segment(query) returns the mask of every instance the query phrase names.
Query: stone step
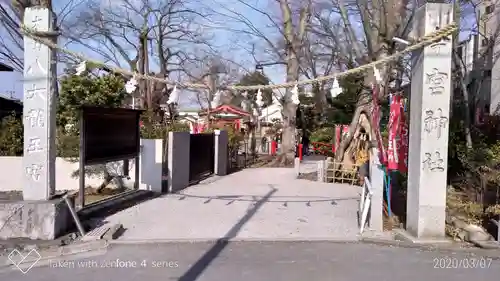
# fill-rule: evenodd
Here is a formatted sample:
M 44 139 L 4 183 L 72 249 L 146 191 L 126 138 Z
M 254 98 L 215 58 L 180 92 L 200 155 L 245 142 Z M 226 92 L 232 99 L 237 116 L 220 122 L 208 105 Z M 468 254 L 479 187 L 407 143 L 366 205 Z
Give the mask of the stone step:
M 109 224 L 106 224 L 99 227 L 95 228 L 86 234 L 81 240 L 84 241 L 92 241 L 104 239 L 105 240 L 113 240 L 115 239 L 122 233 L 123 229 L 123 225 L 121 224 L 115 224 L 110 226 Z
M 90 241 L 99 240 L 103 238 L 103 237 L 111 228 L 110 226 L 105 224 L 99 227 L 93 229 L 89 232 L 84 235 L 81 240 L 84 241 Z

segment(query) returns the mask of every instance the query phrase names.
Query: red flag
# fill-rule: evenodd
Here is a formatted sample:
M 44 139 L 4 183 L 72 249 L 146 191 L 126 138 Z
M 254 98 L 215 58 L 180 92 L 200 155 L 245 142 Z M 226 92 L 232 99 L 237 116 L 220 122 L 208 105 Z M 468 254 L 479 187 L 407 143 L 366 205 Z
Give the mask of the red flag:
M 408 125 L 404 111 L 403 113 L 402 111 L 400 120 L 400 124 L 401 130 L 400 128 L 399 149 L 399 155 L 400 159 L 399 164 L 399 171 L 403 173 L 406 173 L 408 169 L 408 140 L 409 134 L 408 136 L 409 130 Z
M 388 160 L 387 166 L 389 170 L 397 170 L 399 167 L 398 151 L 397 144 L 397 140 L 396 140 L 399 135 L 400 127 L 400 121 L 399 121 L 401 113 L 401 99 L 400 95 L 395 95 L 391 100 L 390 109 L 390 113 L 388 127 L 388 137 L 387 158 L 387 162 Z

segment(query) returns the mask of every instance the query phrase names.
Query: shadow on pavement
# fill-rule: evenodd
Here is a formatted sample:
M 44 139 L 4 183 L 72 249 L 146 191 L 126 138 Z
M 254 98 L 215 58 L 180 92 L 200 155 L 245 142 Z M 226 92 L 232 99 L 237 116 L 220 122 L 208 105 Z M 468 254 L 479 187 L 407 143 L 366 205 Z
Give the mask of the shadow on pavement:
M 234 238 L 242 228 L 257 212 L 269 199 L 277 190 L 273 185 L 269 185 L 271 189 L 268 193 L 255 203 L 253 207 L 247 211 L 247 213 L 226 233 L 225 238 L 218 241 L 193 265 L 177 280 L 179 281 L 193 281 L 197 280 L 208 266 L 216 259 L 229 243 L 228 239 Z
M 357 196 L 348 197 L 340 198 L 336 198 L 320 196 L 275 196 L 272 198 L 278 198 L 275 200 L 266 200 L 266 202 L 271 203 L 308 203 L 331 202 L 332 205 L 337 205 L 336 201 L 359 200 L 359 195 Z M 178 194 L 179 198 L 178 200 L 181 201 L 189 198 L 200 199 L 205 199 L 204 205 L 211 202 L 209 201 L 216 200 L 224 200 L 229 201 L 227 205 L 229 205 L 236 201 L 237 202 L 254 202 L 259 201 L 266 196 L 259 199 L 249 198 L 248 199 L 249 195 L 221 195 L 205 196 L 185 194 Z

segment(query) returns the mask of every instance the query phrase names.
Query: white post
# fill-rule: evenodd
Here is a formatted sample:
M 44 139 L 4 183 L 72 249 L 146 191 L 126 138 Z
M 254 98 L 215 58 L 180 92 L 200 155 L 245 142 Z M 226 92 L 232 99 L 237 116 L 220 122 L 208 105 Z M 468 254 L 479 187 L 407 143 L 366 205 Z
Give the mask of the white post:
M 371 183 L 372 191 L 372 195 L 370 208 L 370 212 L 369 225 L 371 230 L 375 232 L 383 232 L 383 206 L 384 200 L 383 196 L 384 192 L 384 172 L 381 168 L 379 158 L 379 154 L 378 149 L 372 148 L 370 159 L 370 163 L 369 172 L 370 176 L 369 179 Z
M 448 146 L 448 126 L 450 105 L 452 54 L 452 35 L 448 38 L 415 52 L 412 59 L 412 77 L 410 103 L 410 120 L 408 189 L 407 198 L 407 232 L 415 238 L 442 239 L 445 235 L 446 194 Z M 415 17 L 415 35 L 419 37 L 435 31 L 440 28 L 453 22 L 453 4 L 427 3 L 417 10 Z
M 163 174 L 163 154 L 164 148 L 162 139 L 141 139 L 141 152 L 139 157 L 140 169 L 139 189 L 151 191 L 159 194 L 163 192 L 162 188 Z
M 296 157 L 294 159 L 294 168 L 295 176 L 300 176 L 300 165 L 301 163 L 300 158 Z
M 326 166 L 327 166 L 326 161 L 327 160 L 321 160 L 317 162 L 317 181 L 320 182 L 325 182 Z
M 57 84 L 55 79 L 57 75 L 55 51 L 45 45 L 35 41 L 24 35 L 24 96 L 23 100 L 24 138 L 23 175 L 24 175 L 23 196 L 24 200 L 49 200 L 55 193 L 55 163 L 56 155 L 55 138 L 56 134 L 55 109 L 57 96 L 55 94 Z M 54 17 L 51 11 L 46 8 L 32 7 L 26 9 L 24 16 L 24 23 L 26 27 L 34 31 L 47 32 L 53 31 Z

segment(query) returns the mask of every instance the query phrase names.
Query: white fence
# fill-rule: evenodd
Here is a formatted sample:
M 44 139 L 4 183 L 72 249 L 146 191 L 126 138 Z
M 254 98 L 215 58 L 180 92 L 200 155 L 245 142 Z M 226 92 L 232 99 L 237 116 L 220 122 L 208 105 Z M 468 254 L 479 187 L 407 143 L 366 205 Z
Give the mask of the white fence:
M 358 222 L 360 230 L 360 234 L 362 234 L 367 223 L 367 221 L 369 225 L 368 219 L 368 216 L 371 205 L 371 201 L 373 193 L 373 190 L 370 182 L 368 178 L 365 177 L 360 199 L 359 203 L 358 216 Z
M 23 178 L 22 157 L 0 157 L 0 191 L 21 191 L 23 186 Z M 79 165 L 78 162 L 74 163 L 62 158 L 56 158 L 56 186 L 57 190 L 77 190 L 79 187 L 78 177 L 72 177 L 73 173 L 78 170 Z M 98 175 L 90 176 L 89 174 L 86 178 L 86 184 L 95 187 L 99 186 L 103 180 L 103 175 Z M 121 174 L 122 162 L 107 163 L 108 170 L 112 173 Z M 134 173 L 129 172 L 131 179 L 134 179 Z M 133 160 L 129 167 L 133 171 Z

